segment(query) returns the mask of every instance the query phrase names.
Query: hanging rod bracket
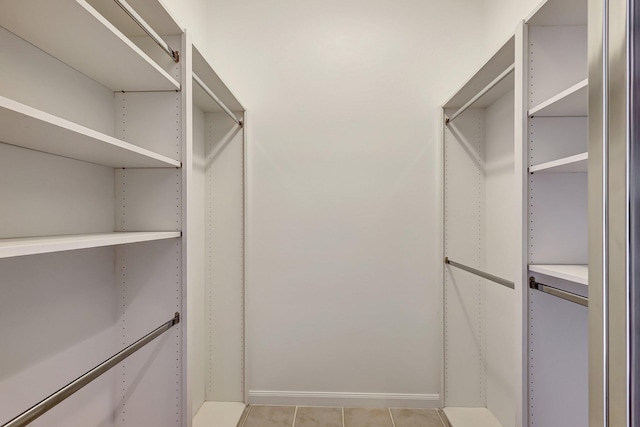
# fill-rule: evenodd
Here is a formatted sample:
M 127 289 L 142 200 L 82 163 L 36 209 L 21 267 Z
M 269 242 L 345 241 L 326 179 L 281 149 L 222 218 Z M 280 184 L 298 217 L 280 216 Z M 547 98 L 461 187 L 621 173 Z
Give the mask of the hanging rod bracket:
M 168 54 L 172 58 L 175 63 L 179 63 L 180 56 L 178 51 L 174 51 L 153 29 L 127 2 L 126 0 L 113 0 L 136 24 L 150 37 L 155 41 L 158 46 Z
M 583 296 L 554 287 L 539 282 L 538 283 L 533 275 L 529 279 L 529 287 L 542 292 L 583 306 L 588 307 L 588 298 Z

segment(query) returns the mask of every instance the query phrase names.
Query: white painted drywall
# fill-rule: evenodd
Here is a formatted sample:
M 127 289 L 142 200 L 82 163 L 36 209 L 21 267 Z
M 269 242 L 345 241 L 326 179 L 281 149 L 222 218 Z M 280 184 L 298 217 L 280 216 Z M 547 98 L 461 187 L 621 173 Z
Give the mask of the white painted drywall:
M 518 22 L 527 18 L 530 14 L 543 0 L 483 0 L 483 30 L 485 46 L 490 50 L 506 40 L 512 33 Z
M 351 393 L 416 394 L 420 398 L 437 397 L 441 387 L 442 328 L 440 192 L 439 106 L 482 61 L 481 2 L 460 1 L 372 0 L 336 1 L 258 1 L 234 2 L 215 0 L 208 6 L 209 59 L 249 111 L 248 131 L 247 276 L 247 374 L 249 391 L 267 391 L 274 400 L 283 391 L 294 397 L 300 392 Z M 397 400 L 394 405 L 404 406 L 408 401 Z
M 249 142 L 248 305 L 249 389 L 259 390 L 439 393 L 441 305 L 439 245 L 439 167 L 437 107 L 483 58 L 509 35 L 515 26 L 540 0 L 435 1 L 367 2 L 242 2 L 164 0 L 184 26 L 251 112 Z
M 208 36 L 207 32 L 208 22 L 208 12 L 211 2 L 210 0 L 160 0 L 171 13 L 181 27 L 187 29 L 191 36 L 193 43 L 202 51 L 206 51 L 208 44 Z

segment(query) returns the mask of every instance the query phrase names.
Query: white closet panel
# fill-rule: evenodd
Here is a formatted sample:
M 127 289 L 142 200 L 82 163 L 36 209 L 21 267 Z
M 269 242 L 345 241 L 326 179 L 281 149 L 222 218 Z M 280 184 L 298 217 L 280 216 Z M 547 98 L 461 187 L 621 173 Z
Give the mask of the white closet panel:
M 575 85 L 587 79 L 587 26 L 529 26 L 529 97 L 528 108 L 535 107 Z
M 586 264 L 588 259 L 587 190 L 587 174 L 583 173 L 561 174 L 553 174 L 534 174 L 530 186 L 530 228 L 529 263 L 534 264 Z
M 7 238 L 85 233 L 110 232 L 114 230 L 114 170 L 110 168 L 50 155 L 5 144 L 0 144 L 0 169 L 3 173 L 0 177 L 0 197 L 2 201 L 0 205 L 0 238 Z
M 194 232 L 188 235 L 187 261 L 189 270 L 188 279 L 189 321 L 188 326 L 191 343 L 189 349 L 189 355 L 192 365 L 193 374 L 190 378 L 190 387 L 192 391 L 192 401 L 191 416 L 195 415 L 205 402 L 206 391 L 210 368 L 209 364 L 211 348 L 209 337 L 209 322 L 206 315 L 208 279 L 210 267 L 208 253 L 208 241 L 207 223 L 209 204 L 207 198 L 207 178 L 206 135 L 205 113 L 197 108 L 193 108 L 193 141 L 191 187 L 193 194 L 190 201 L 187 223 Z
M 181 104 L 181 94 L 177 92 L 129 92 L 125 93 L 115 93 L 115 110 L 116 120 L 115 137 L 158 153 L 173 159 L 181 160 L 182 155 Z
M 118 346 L 123 348 L 171 318 L 173 313 L 182 311 L 182 244 L 178 239 L 120 246 L 116 250 L 116 275 L 118 326 Z M 152 342 L 127 359 L 116 368 L 116 397 L 117 401 L 116 426 L 180 426 L 182 414 L 182 346 L 181 327 L 176 327 Z
M 0 332 L 6 344 L 0 354 L 0 423 L 9 420 L 20 411 L 28 408 L 116 352 L 116 295 L 113 290 L 115 277 L 113 247 L 6 259 L 0 260 L 0 282 L 3 286 L 0 301 Z M 114 403 L 113 393 L 114 373 L 108 374 L 60 405 L 51 415 L 32 424 L 37 426 L 70 425 L 110 425 Z
M 223 113 L 210 113 L 206 115 L 207 143 L 207 186 L 208 216 L 207 221 L 208 243 L 208 275 L 207 313 L 209 324 L 209 374 L 207 388 L 207 400 L 224 401 L 244 401 L 244 200 L 244 130 L 240 128 Z
M 537 165 L 573 155 L 587 152 L 587 129 L 587 117 L 537 117 L 529 119 L 528 135 L 529 141 L 529 160 L 531 165 Z
M 517 277 L 516 264 L 519 249 L 514 238 L 517 232 L 519 224 L 516 209 L 514 150 L 514 92 L 510 91 L 486 109 L 485 115 L 484 204 L 484 242 L 485 271 L 512 281 Z M 517 394 L 515 387 L 516 362 L 515 351 L 516 306 L 514 290 L 485 280 L 485 339 L 486 345 L 485 356 L 486 406 L 504 427 L 514 423 Z
M 182 193 L 182 172 L 178 169 L 120 169 L 115 171 L 115 190 L 116 200 L 115 204 L 116 226 L 116 231 L 157 231 L 182 230 Z
M 445 128 L 445 254 L 451 259 L 478 269 L 484 269 L 482 221 L 484 193 L 483 179 L 484 171 L 484 109 L 470 109 Z M 455 406 L 486 407 L 484 357 L 485 348 L 484 289 L 484 280 L 471 274 L 445 265 L 444 301 L 445 305 L 445 406 Z
M 113 91 L 107 88 L 20 38 L 0 26 L 0 51 L 4 52 L 0 60 L 0 92 L 2 96 L 85 126 L 108 135 L 113 135 L 114 127 Z
M 588 331 L 588 308 L 538 291 L 530 290 L 529 295 L 529 338 L 530 342 L 529 353 L 530 360 L 529 375 L 530 380 L 529 397 L 530 426 L 589 426 L 588 417 L 588 353 L 587 349 Z M 543 279 L 536 274 L 536 280 Z

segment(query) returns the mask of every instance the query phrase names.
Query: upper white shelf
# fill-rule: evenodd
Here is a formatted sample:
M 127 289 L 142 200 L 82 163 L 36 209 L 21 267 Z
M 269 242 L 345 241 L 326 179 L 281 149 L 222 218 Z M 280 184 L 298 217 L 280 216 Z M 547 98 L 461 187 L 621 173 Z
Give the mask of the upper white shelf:
M 209 63 L 200 52 L 194 44 L 192 46 L 193 73 L 198 76 L 213 93 L 234 113 L 243 113 L 245 109 L 221 78 L 217 74 Z M 193 87 L 193 103 L 205 112 L 221 112 L 223 111 L 194 80 Z
M 535 116 L 548 117 L 580 117 L 588 115 L 588 78 L 569 88 L 556 95 L 534 107 L 529 110 L 528 115 L 531 117 Z
M 462 86 L 452 97 L 443 104 L 443 108 L 448 109 L 458 109 L 463 106 L 480 92 L 490 83 L 504 71 L 514 64 L 515 58 L 515 37 L 511 36 L 494 54 L 491 58 L 480 67 Z M 509 90 L 513 90 L 514 74 L 512 73 L 473 105 L 476 107 L 484 107 L 492 103 Z
M 588 285 L 588 265 L 529 265 L 529 271 L 539 273 L 584 285 Z
M 178 230 L 171 232 L 120 232 L 89 234 L 57 236 L 37 237 L 6 239 L 0 239 L 0 258 L 6 258 L 22 256 L 100 247 L 176 238 L 182 236 Z
M 3 2 L 0 17 L 0 25 L 58 59 L 114 91 L 134 91 L 179 90 L 180 84 L 84 0 L 8 0 Z
M 4 97 L 0 96 L 0 142 L 106 166 L 115 167 L 180 167 L 180 161 L 158 154 L 47 113 L 25 105 Z
M 588 153 L 582 153 L 533 166 L 529 168 L 529 173 L 579 173 L 588 171 Z

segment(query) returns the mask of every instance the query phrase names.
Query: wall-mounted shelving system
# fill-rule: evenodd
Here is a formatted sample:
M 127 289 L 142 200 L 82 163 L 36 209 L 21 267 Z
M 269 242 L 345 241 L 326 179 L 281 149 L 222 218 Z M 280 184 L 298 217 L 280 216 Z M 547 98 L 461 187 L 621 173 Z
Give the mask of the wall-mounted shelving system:
M 587 198 L 588 154 L 587 2 L 583 0 L 549 0 L 544 2 L 516 29 L 513 59 L 516 65 L 512 80 L 501 82 L 501 86 L 510 85 L 514 102 L 509 115 L 504 110 L 500 122 L 493 122 L 491 112 L 504 92 L 478 102 L 454 121 L 444 123 L 444 255 L 475 269 L 514 280 L 515 287 L 511 300 L 483 279 L 444 266 L 445 409 L 456 427 L 474 425 L 465 414 L 488 410 L 502 426 L 588 425 L 587 327 L 588 293 Z M 445 104 L 444 115 L 448 117 L 510 64 L 496 54 Z M 491 383 L 491 376 L 499 377 L 507 394 Z M 502 359 L 494 359 L 493 345 L 500 345 Z M 512 402 L 508 396 L 522 396 L 522 401 Z M 492 189 L 495 184 L 502 190 L 498 197 Z M 513 369 L 509 374 L 500 370 L 509 366 Z M 513 328 L 508 330 L 499 322 L 508 324 Z
M 517 230 L 519 222 L 516 212 L 519 191 L 515 183 L 519 165 L 515 162 L 520 130 L 516 119 L 523 114 L 516 82 L 521 80 L 522 66 L 518 59 L 520 35 L 513 35 L 444 105 L 444 252 L 445 258 L 444 287 L 444 411 L 455 426 L 473 425 L 481 418 L 487 426 L 514 426 L 520 403 L 513 392 L 519 386 L 521 379 L 517 374 L 519 357 L 514 344 L 521 334 L 517 327 L 521 308 L 522 276 L 517 273 L 522 269 L 521 260 L 514 256 L 518 251 Z
M 244 121 L 244 109 L 160 2 L 130 0 L 138 24 L 113 0 L 64 0 L 59 2 L 12 0 L 4 3 L 0 21 L 0 47 L 13 60 L 0 62 L 0 196 L 4 200 L 0 210 L 0 281 L 3 291 L 0 332 L 11 346 L 0 355 L 0 424 L 6 422 L 174 316 L 180 312 L 180 324 L 172 323 L 167 331 L 38 418 L 30 425 L 188 426 L 204 401 L 208 354 L 204 298 L 206 292 L 224 281 L 221 277 L 208 278 L 205 272 L 217 269 L 207 251 L 214 244 L 220 252 L 224 246 L 243 248 L 244 128 L 218 116 L 205 125 L 194 119 L 193 106 L 203 95 L 192 87 L 192 72 L 194 68 L 218 96 Z M 234 201 L 235 228 L 224 236 L 205 234 L 207 216 L 221 218 L 225 202 Z M 215 168 L 236 171 L 239 177 L 227 189 L 225 180 L 217 181 L 216 203 L 207 202 L 207 184 L 215 156 Z M 228 124 L 233 124 L 235 157 L 207 154 L 204 136 L 212 144 L 227 142 Z M 237 269 L 228 275 L 242 278 L 243 252 L 234 253 Z M 243 294 L 241 279 L 231 282 L 239 300 Z M 238 375 L 233 386 L 242 391 L 242 377 Z M 155 33 L 166 50 L 146 33 Z M 233 352 L 241 361 L 241 344 Z M 236 317 L 242 319 L 242 307 L 238 304 Z M 216 358 L 215 363 L 228 363 L 226 358 Z
M 527 353 L 528 388 L 526 392 L 529 426 L 562 425 L 587 425 L 588 421 L 587 308 L 588 287 L 587 208 L 588 143 L 587 136 L 588 89 L 587 68 L 587 2 L 576 0 L 549 0 L 527 20 L 528 45 L 527 52 L 528 75 L 527 88 L 528 200 L 528 219 L 524 225 L 528 231 L 527 258 L 529 283 L 526 322 L 528 326 Z

